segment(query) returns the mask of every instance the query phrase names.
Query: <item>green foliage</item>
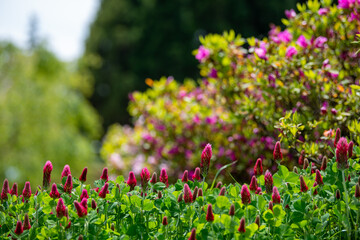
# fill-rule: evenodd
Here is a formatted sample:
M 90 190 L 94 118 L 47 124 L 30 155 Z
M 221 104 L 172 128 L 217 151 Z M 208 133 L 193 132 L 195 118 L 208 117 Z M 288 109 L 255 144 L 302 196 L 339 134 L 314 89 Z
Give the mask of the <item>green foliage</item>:
M 84 95 L 90 93 L 91 88 L 88 82 L 84 78 L 70 70 L 68 66 L 58 60 L 53 54 L 42 47 L 38 47 L 34 52 L 27 53 L 10 44 L 0 43 L 0 50 L 0 145 L 0 177 L 6 177 L 12 181 L 21 181 L 30 180 L 36 185 L 41 183 L 41 179 L 33 173 L 48 159 L 54 162 L 54 165 L 60 167 L 67 163 L 72 163 L 75 172 L 80 172 L 80 166 L 92 163 L 95 158 L 94 149 L 91 141 L 98 138 L 101 130 L 99 119 L 93 108 L 88 103 Z
M 132 191 L 122 175 L 112 181 L 96 180 L 93 186 L 86 185 L 73 177 L 73 188 L 71 193 L 64 193 L 61 185 L 56 185 L 69 215 L 62 217 L 57 217 L 59 199 L 49 197 L 50 190 L 40 190 L 38 194 L 22 201 L 22 197 L 9 194 L 5 195 L 0 204 L 0 233 L 3 238 L 10 235 L 19 239 L 76 239 L 81 235 L 86 239 L 188 239 L 193 228 L 196 232 L 196 239 L 315 239 L 314 235 L 318 239 L 356 239 L 360 232 L 358 226 L 360 214 L 360 191 L 358 171 L 360 170 L 358 145 L 355 150 L 351 158 L 346 157 L 350 167 L 342 171 L 337 168 L 336 156 L 328 155 L 328 167 L 320 171 L 322 181 L 313 173 L 311 167 L 294 172 L 288 170 L 287 166 L 279 165 L 279 170 L 273 174 L 274 186 L 278 189 L 281 201 L 269 208 L 270 201 L 274 201 L 275 195 L 264 190 L 263 175 L 259 176 L 261 191 L 247 193 L 251 196 L 251 204 L 243 204 L 245 193 L 241 189 L 248 186 L 235 183 L 224 185 L 225 191 L 224 195 L 220 195 L 220 188 L 207 188 L 207 184 L 195 180 L 183 182 L 179 179 L 175 184 L 166 185 L 161 182 L 154 183 L 148 182 L 144 185 L 135 187 Z M 23 221 L 25 213 L 29 215 L 32 228 L 16 236 L 15 230 L 17 220 Z M 86 214 L 80 218 L 74 203 L 81 200 L 86 202 L 81 208 Z M 245 219 L 245 232 L 238 231 L 241 218 Z M 309 189 L 301 192 L 300 175 Z M 212 205 L 213 221 L 207 219 L 209 205 Z M 203 187 L 203 196 L 196 195 L 193 189 Z M 101 191 L 108 183 L 109 191 L 105 196 L 101 196 Z M 186 198 L 185 183 L 189 186 L 192 196 Z M 90 197 L 84 201 L 80 196 L 85 189 Z M 234 215 L 230 215 L 229 210 L 232 204 L 235 208 Z M 166 215 L 168 224 L 164 226 L 162 220 Z M 338 189 L 341 193 L 340 198 L 335 197 Z M 185 198 L 192 201 L 185 202 Z M 256 222 L 257 216 L 260 221 Z
M 289 0 L 285 2 L 281 0 L 265 1 L 267 0 L 247 1 L 229 0 L 225 1 L 217 0 L 200 1 L 182 0 L 163 1 L 149 0 L 145 1 L 133 0 L 103 0 L 100 5 L 100 9 L 92 26 L 86 44 L 86 51 L 82 64 L 94 79 L 95 85 L 95 92 L 91 99 L 92 102 L 103 118 L 105 127 L 118 121 L 122 124 L 129 123 L 130 118 L 127 111 L 128 99 L 128 94 L 135 90 L 143 91 L 146 87 L 144 80 L 148 78 L 157 79 L 163 76 L 173 76 L 177 79 L 183 79 L 191 76 L 195 77 L 197 73 L 196 62 L 191 55 L 191 51 L 199 46 L 198 37 L 210 33 L 219 33 L 225 30 L 234 29 L 246 36 L 263 34 L 267 32 L 269 23 L 280 24 L 280 19 L 285 9 L 295 7 L 296 0 Z

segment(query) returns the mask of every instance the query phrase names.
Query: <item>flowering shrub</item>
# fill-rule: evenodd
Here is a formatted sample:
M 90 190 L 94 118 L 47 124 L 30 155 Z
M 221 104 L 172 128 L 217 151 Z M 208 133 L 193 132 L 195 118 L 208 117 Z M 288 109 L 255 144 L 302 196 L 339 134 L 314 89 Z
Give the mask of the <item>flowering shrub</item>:
M 348 142 L 346 138 L 340 138 L 335 147 L 329 146 L 331 153 L 327 159 L 323 157 L 324 162 L 320 170 L 304 165 L 289 171 L 287 167 L 279 164 L 277 173 L 267 169 L 264 177 L 263 171 L 258 171 L 249 185 L 236 182 L 226 185 L 219 183 L 215 185 L 216 177 L 210 186 L 207 181 L 189 180 L 186 173 L 174 184 L 168 185 L 165 168 L 161 172 L 159 181 L 155 172 L 150 179 L 150 172 L 145 168 L 140 172 L 141 186 L 137 181 L 134 172 L 130 172 L 127 180 L 122 176 L 118 176 L 115 181 L 109 180 L 106 167 L 100 178 L 91 186 L 85 184 L 87 168 L 83 173 L 80 180 L 71 175 L 70 166 L 65 166 L 62 175 L 62 184 L 53 184 L 51 188 L 46 188 L 51 177 L 52 167 L 51 162 L 47 162 L 44 168 L 43 189 L 38 188 L 34 194 L 28 181 L 20 197 L 16 187 L 11 189 L 8 180 L 4 181 L 1 194 L 0 215 L 0 233 L 2 238 L 10 237 L 17 239 L 163 239 L 311 239 L 315 236 L 320 239 L 340 238 L 345 239 L 357 239 L 359 233 L 360 201 L 359 165 L 360 148 Z M 256 162 L 256 169 L 263 169 L 262 160 Z M 211 159 L 211 152 L 206 147 L 203 153 L 210 154 L 205 157 Z M 214 162 L 210 161 L 206 166 L 213 169 Z M 283 152 L 275 150 L 279 156 Z
M 276 138 L 280 136 L 284 152 L 284 159 L 297 160 L 284 163 L 291 168 L 304 151 L 302 157 L 320 165 L 322 155 L 329 154 L 328 148 L 329 138 L 334 136 L 331 126 L 339 127 L 346 136 L 351 136 L 360 143 L 360 125 L 357 120 L 359 113 L 359 60 L 358 45 L 353 43 L 360 28 L 360 1 L 339 1 L 339 5 L 331 5 L 331 0 L 315 1 L 298 5 L 298 14 L 293 10 L 286 12 L 287 19 L 283 19 L 286 29 L 273 26 L 267 38 L 261 39 L 250 38 L 245 40 L 231 31 L 221 35 L 213 34 L 200 39 L 202 44 L 193 54 L 199 60 L 200 72 L 203 79 L 197 83 L 188 79 L 184 84 L 177 83 L 170 77 L 154 81 L 150 79 L 146 81 L 151 88 L 144 93 L 132 93 L 129 110 L 134 119 L 134 127 L 114 125 L 109 130 L 102 148 L 102 156 L 107 159 L 110 167 L 120 172 L 132 169 L 138 175 L 144 166 L 151 168 L 167 168 L 170 177 L 178 178 L 179 170 L 192 169 L 199 164 L 201 158 L 196 149 L 204 147 L 207 142 L 211 142 L 216 150 L 213 155 L 216 165 L 209 173 L 212 177 L 220 167 L 237 160 L 237 164 L 232 165 L 231 174 L 242 178 L 246 169 L 251 176 L 256 158 L 260 156 L 265 166 L 272 166 L 276 160 L 272 154 Z M 249 48 L 243 47 L 246 42 Z

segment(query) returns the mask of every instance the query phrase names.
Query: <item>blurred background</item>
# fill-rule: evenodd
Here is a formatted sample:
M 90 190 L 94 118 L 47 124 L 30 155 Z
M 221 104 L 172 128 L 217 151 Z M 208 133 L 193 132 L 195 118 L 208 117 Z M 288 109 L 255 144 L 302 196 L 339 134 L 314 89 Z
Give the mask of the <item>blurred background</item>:
M 255 1 L 235 0 L 209 0 L 205 1 L 181 0 L 75 0 L 50 1 L 42 0 L 0 0 L 0 179 L 8 178 L 10 182 L 18 181 L 21 187 L 25 181 L 31 181 L 33 187 L 42 183 L 42 168 L 47 159 L 54 164 L 53 181 L 59 182 L 63 165 L 69 164 L 75 177 L 79 176 L 83 167 L 89 167 L 90 180 L 98 178 L 102 168 L 107 164 L 98 156 L 102 138 L 112 123 L 131 124 L 132 122 L 127 110 L 129 92 L 136 90 L 142 91 L 146 89 L 145 78 L 158 79 L 162 76 L 172 76 L 180 82 L 189 77 L 195 79 L 199 77 L 197 62 L 192 54 L 193 50 L 199 47 L 199 36 L 233 29 L 244 37 L 256 36 L 260 38 L 267 35 L 271 23 L 280 25 L 286 9 L 296 8 L 297 0 L 259 0 Z

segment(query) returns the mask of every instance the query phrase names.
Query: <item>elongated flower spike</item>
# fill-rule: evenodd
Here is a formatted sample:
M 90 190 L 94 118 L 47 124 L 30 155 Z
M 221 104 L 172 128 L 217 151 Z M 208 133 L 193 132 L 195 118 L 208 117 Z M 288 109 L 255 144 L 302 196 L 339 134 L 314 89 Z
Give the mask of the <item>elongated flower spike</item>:
M 319 170 L 317 168 L 316 173 L 315 180 L 319 185 L 323 185 L 324 183 L 323 184 L 323 179 Z
M 202 188 L 199 188 L 198 193 L 198 197 L 202 197 L 203 196 L 203 192 Z
M 75 201 L 74 200 L 74 205 L 78 215 L 80 218 L 85 216 L 87 215 L 87 211 L 79 202 Z
M 240 227 L 239 225 L 238 231 L 241 233 L 245 233 L 246 231 L 245 226 L 246 222 L 245 224 L 245 218 L 243 218 L 245 217 L 241 218 L 240 223 Z
M 341 136 L 341 132 L 339 128 L 337 128 L 334 141 L 334 147 L 336 147 L 339 140 Z
M 160 191 L 159 190 L 157 199 L 161 199 L 162 197 L 162 192 Z
M 166 186 L 167 188 L 169 185 L 168 180 L 168 176 L 165 168 L 162 168 L 161 172 L 160 173 L 160 178 L 159 176 L 160 181 L 164 183 Z
M 259 186 L 255 192 L 255 194 L 262 195 L 262 190 Z
M 211 222 L 215 221 L 214 220 L 214 215 L 212 209 L 212 204 L 209 204 L 207 209 L 206 220 L 206 221 Z
M 81 194 L 80 199 L 81 201 L 83 198 L 87 198 L 88 199 L 89 198 L 88 191 L 85 189 L 84 188 Z
M 140 175 L 141 179 L 141 184 L 143 188 L 146 188 L 150 179 L 150 173 L 148 169 L 147 168 L 143 168 Z
M 191 231 L 191 234 L 189 238 L 187 239 L 190 240 L 196 240 L 196 230 L 194 227 Z
M 273 211 L 273 202 L 271 201 L 270 200 L 268 208 Z
M 222 187 L 220 191 L 219 196 L 224 196 L 226 191 L 226 188 L 224 187 Z
M 265 185 L 266 192 L 269 194 L 272 193 L 273 187 L 273 178 L 271 173 L 267 170 L 264 177 Z
M 354 144 L 353 141 L 350 141 L 348 145 L 348 158 L 351 158 L 353 154 L 353 148 Z
M 29 230 L 31 227 L 31 226 L 28 214 L 26 213 L 25 213 L 23 225 L 23 229 L 25 230 Z
M 197 167 L 195 170 L 193 177 L 193 181 L 194 180 L 200 181 L 201 178 L 200 173 L 200 168 Z
M 219 181 L 216 186 L 216 188 L 221 189 L 222 185 L 222 183 L 223 182 Z
M 80 203 L 87 211 L 88 208 L 88 199 L 87 198 L 83 198 Z
M 177 202 L 180 203 L 183 199 L 183 192 L 181 192 L 178 196 Z
M 79 179 L 83 184 L 85 182 L 87 178 L 87 173 L 88 169 L 89 168 L 85 167 L 82 172 L 79 178 Z
M 185 170 L 182 178 L 182 182 L 188 182 L 188 170 Z
M 54 183 L 53 183 L 51 191 L 49 194 L 50 197 L 53 198 L 58 198 L 60 197 L 60 193 L 58 192 L 57 185 Z
M 72 177 L 70 173 L 67 177 L 64 187 L 64 192 L 68 193 L 70 194 L 72 190 L 73 186 Z
M 336 195 L 336 199 L 338 199 L 338 201 L 341 197 L 340 191 L 338 188 L 336 191 L 335 197 Z
M 349 168 L 348 161 L 348 146 L 346 138 L 342 137 L 341 137 L 338 142 L 336 146 L 336 160 L 338 169 L 344 169 Z
M 20 220 L 18 220 L 16 226 L 15 230 L 14 231 L 15 234 L 17 235 L 21 235 L 23 232 L 23 228 L 22 224 Z
M 272 200 L 274 204 L 280 204 L 281 198 L 278 190 L 276 186 L 273 187 Z
M 262 159 L 260 158 L 258 158 L 254 167 L 254 174 L 257 176 L 259 176 L 263 174 L 263 172 Z
M 306 151 L 302 150 L 299 157 L 298 162 L 298 163 L 300 166 L 304 164 L 305 152 Z
M 30 182 L 26 182 L 23 190 L 22 194 L 25 199 L 27 199 L 31 197 L 31 189 Z
M 10 191 L 11 196 L 12 195 L 14 195 L 18 196 L 18 187 L 17 183 L 14 183 Z
M 260 226 L 260 217 L 258 214 L 255 220 L 255 222 L 258 226 L 259 228 Z
M 103 169 L 102 174 L 100 178 L 101 179 L 105 181 L 106 182 L 108 182 L 109 179 L 108 174 L 108 168 L 106 167 L 104 168 Z
M 62 198 L 59 198 L 56 209 L 56 216 L 59 218 L 61 218 L 66 215 L 66 208 L 64 202 Z
M 320 170 L 325 171 L 327 167 L 327 158 L 325 157 L 323 157 L 321 166 Z
M 66 176 L 71 175 L 71 173 L 69 165 L 65 165 L 62 172 L 61 176 L 61 180 L 63 177 L 68 177 Z
M 187 203 L 191 203 L 193 199 L 192 198 L 192 194 L 189 186 L 187 186 L 189 185 L 185 183 L 184 186 L 184 202 Z
M 307 192 L 308 190 L 308 186 L 306 184 L 304 179 L 302 175 L 300 177 L 300 188 L 301 192 Z
M 210 165 L 210 161 L 212 156 L 212 149 L 210 144 L 208 143 L 205 147 L 202 153 L 201 157 L 201 161 L 200 166 L 204 175 L 206 176 Z
M 162 221 L 162 225 L 167 226 L 168 225 L 168 221 L 167 216 L 164 216 Z
M 49 161 L 47 161 L 44 166 L 43 171 L 43 188 L 46 189 L 49 187 L 51 180 L 51 173 L 53 169 L 52 163 Z
M 157 176 L 156 172 L 154 172 L 150 181 L 150 183 L 155 184 L 157 181 Z
M 360 188 L 359 184 L 356 184 L 355 192 L 355 196 L 356 198 L 360 198 Z
M 241 195 L 242 203 L 246 205 L 251 203 L 251 196 L 248 188 L 247 185 L 244 184 L 241 189 Z
M 91 205 L 92 209 L 96 209 L 97 205 L 95 199 L 92 199 Z
M 7 194 L 10 193 L 9 184 L 8 180 L 6 178 L 3 183 L 3 185 L 1 195 L 1 199 L 3 200 L 7 200 L 8 198 Z
M 235 214 L 235 205 L 233 204 L 231 204 L 229 211 L 229 215 L 232 216 L 236 215 Z
M 255 176 L 253 176 L 251 180 L 249 188 L 251 189 L 249 190 L 255 192 L 257 190 L 258 186 L 257 180 Z
M 193 194 L 193 201 L 195 201 L 197 197 L 198 193 L 198 189 L 197 185 L 194 189 Z
M 110 184 L 106 183 L 105 184 L 100 191 L 98 195 L 100 196 L 98 197 L 105 198 L 106 198 L 106 194 L 108 193 L 108 189 L 109 185 Z
M 283 155 L 282 155 L 280 142 L 278 142 L 280 141 L 276 142 L 275 147 L 273 152 L 273 156 L 275 161 L 281 161 L 283 159 Z
M 137 183 L 137 181 L 135 177 L 135 175 L 133 171 L 130 171 L 129 174 L 127 183 L 130 187 L 130 191 L 134 190 L 135 187 Z
M 307 158 L 305 158 L 304 161 L 303 169 L 305 169 L 306 170 L 309 166 L 309 162 Z

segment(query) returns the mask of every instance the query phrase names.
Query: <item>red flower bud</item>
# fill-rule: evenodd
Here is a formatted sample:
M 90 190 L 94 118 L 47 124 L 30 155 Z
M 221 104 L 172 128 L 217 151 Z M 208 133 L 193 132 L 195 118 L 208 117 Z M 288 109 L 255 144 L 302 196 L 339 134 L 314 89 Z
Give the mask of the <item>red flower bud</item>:
M 16 227 L 14 231 L 15 234 L 17 235 L 21 235 L 23 233 L 23 229 L 22 224 L 20 220 L 18 220 L 16 226 Z
M 355 196 L 356 198 L 360 198 L 360 188 L 359 184 L 356 184 L 355 192 Z
M 222 185 L 222 183 L 223 182 L 219 181 L 216 186 L 216 188 L 221 189 Z
M 338 201 L 341 197 L 340 190 L 338 189 L 337 188 L 336 192 L 335 196 L 336 194 L 336 199 L 338 199 Z
M 323 185 L 324 183 L 323 184 L 323 179 L 319 170 L 317 168 L 316 173 L 315 180 L 319 185 Z
M 62 198 L 59 198 L 56 209 L 57 217 L 59 218 L 63 218 L 61 217 L 66 216 L 66 206 L 65 208 L 64 202 Z
M 183 197 L 183 193 L 181 192 L 178 196 L 177 202 L 180 203 L 182 201 Z
M 200 181 L 201 178 L 200 173 L 200 168 L 197 167 L 195 170 L 193 177 L 193 181 L 194 180 Z
M 352 141 L 350 141 L 348 145 L 348 157 L 351 158 L 353 154 L 353 145 L 354 145 Z
M 339 140 L 341 136 L 341 132 L 339 128 L 336 130 L 336 132 L 334 142 L 334 147 L 336 147 Z
M 210 162 L 212 155 L 212 149 L 210 144 L 208 143 L 205 147 L 202 153 L 201 157 L 201 161 L 200 166 L 202 170 L 202 171 L 205 175 L 207 174 L 210 163 Z
M 305 158 L 304 161 L 303 169 L 307 169 L 309 166 L 309 162 L 307 158 Z
M 266 192 L 269 194 L 272 193 L 273 187 L 273 178 L 271 173 L 267 170 L 264 177 L 265 185 Z
M 131 172 L 130 170 L 128 179 L 127 183 L 130 187 L 130 191 L 134 190 L 135 185 L 136 187 L 137 181 L 135 177 L 135 175 L 132 170 Z
M 157 196 L 158 199 L 162 198 L 162 192 L 160 190 L 158 193 L 158 198 Z
M 87 198 L 83 198 L 80 203 L 87 211 L 88 207 L 88 203 L 87 205 L 88 199 Z
M 26 182 L 23 190 L 22 194 L 24 198 L 30 198 L 31 196 L 31 189 L 30 182 Z
M 51 179 L 51 173 L 53 169 L 52 163 L 49 161 L 47 161 L 44 166 L 43 171 L 43 188 L 45 189 L 50 185 Z
M 166 226 L 168 225 L 168 221 L 167 216 L 164 216 L 162 222 L 163 225 Z
M 308 190 L 308 186 L 306 184 L 304 179 L 302 175 L 300 177 L 300 188 L 301 192 L 307 192 Z
M 257 194 L 262 195 L 262 189 L 259 187 L 258 187 L 255 192 L 255 194 Z
M 199 188 L 198 193 L 198 197 L 202 197 L 203 196 L 203 192 L 202 188 Z
M 198 193 L 198 189 L 199 190 L 197 186 L 194 188 L 193 195 L 193 201 L 195 201 L 197 197 Z
M 239 225 L 238 231 L 241 233 L 245 233 L 246 231 L 245 226 L 246 222 L 245 224 L 245 218 L 243 218 L 245 217 L 241 218 L 240 223 L 240 227 Z
M 71 173 L 69 165 L 65 165 L 62 172 L 61 176 L 61 180 L 63 177 L 68 177 L 66 176 L 71 175 Z
M 14 183 L 10 191 L 11 196 L 12 195 L 14 195 L 18 196 L 18 187 L 17 183 Z
M 157 176 L 156 172 L 154 172 L 150 181 L 150 183 L 155 184 L 157 181 Z
M 182 178 L 182 182 L 188 182 L 188 172 L 189 171 L 185 170 Z
M 141 179 L 141 186 L 142 184 L 143 188 L 147 188 L 146 187 L 150 179 L 150 173 L 148 169 L 147 168 L 143 168 L 140 175 Z
M 31 227 L 31 226 L 28 214 L 26 213 L 25 213 L 23 225 L 23 229 L 25 230 L 29 230 Z
M 248 187 L 244 184 L 241 189 L 241 195 L 242 203 L 245 204 L 245 205 L 250 204 L 251 200 L 250 192 L 249 191 Z
M 313 193 L 313 195 L 317 195 L 318 193 L 317 188 L 316 188 Z M 317 185 L 319 184 L 315 181 L 313 185 L 313 187 L 319 186 Z
M 9 184 L 8 180 L 6 178 L 3 183 L 3 185 L 1 195 L 1 199 L 3 200 L 7 200 L 8 198 L 7 194 L 10 193 Z
M 85 216 L 87 215 L 87 211 L 79 202 L 75 201 L 74 200 L 74 205 L 78 215 L 80 218 Z
M 88 193 L 86 189 L 83 189 L 82 194 L 81 192 L 80 200 L 84 199 L 82 198 L 87 198 L 88 200 L 89 196 Z
M 212 209 L 212 204 L 209 204 L 207 209 L 206 220 L 206 221 L 211 222 L 215 221 L 214 220 L 214 215 Z
M 191 234 L 189 238 L 187 239 L 190 240 L 196 240 L 196 230 L 194 227 L 191 231 Z
M 269 207 L 267 207 L 271 210 L 273 210 L 273 202 L 271 200 L 269 203 Z
M 258 187 L 258 185 L 257 180 L 255 176 L 253 176 L 251 180 L 250 185 L 249 187 L 251 191 L 256 191 Z
M 327 158 L 325 157 L 323 157 L 321 166 L 320 170 L 325 171 L 327 167 Z
M 105 184 L 101 189 L 98 195 L 100 196 L 98 197 L 105 198 L 106 198 L 106 194 L 109 193 L 108 189 L 109 185 L 110 184 L 106 183 Z
M 258 158 L 254 167 L 254 174 L 257 176 L 259 176 L 263 174 L 263 172 L 262 159 L 260 158 Z
M 57 185 L 54 183 L 53 183 L 51 191 L 49 194 L 50 197 L 53 198 L 58 198 L 60 197 L 60 193 L 58 192 Z
M 188 185 L 188 184 L 185 183 L 184 186 L 184 202 L 187 203 L 191 203 L 192 201 L 192 194 L 190 189 Z
M 346 138 L 342 137 L 341 137 L 338 142 L 336 146 L 336 160 L 338 169 L 344 169 L 349 167 L 348 162 L 348 146 Z
M 304 164 L 305 152 L 306 151 L 302 150 L 299 157 L 298 162 L 299 165 L 303 165 Z
M 259 228 L 260 226 L 260 217 L 258 214 L 255 220 L 255 222 L 258 226 Z
M 160 182 L 163 182 L 166 186 L 167 188 L 169 185 L 168 180 L 168 176 L 165 168 L 161 168 L 163 169 L 161 170 L 159 180 L 160 178 Z
M 224 187 L 222 187 L 220 191 L 219 196 L 224 196 L 226 192 L 226 188 Z
M 88 171 L 87 167 L 85 167 L 82 172 L 79 178 L 79 180 L 83 183 L 86 181 L 87 177 L 87 171 Z
M 235 205 L 233 204 L 231 204 L 229 211 L 229 215 L 232 216 L 236 215 L 235 214 Z
M 92 209 L 96 209 L 97 205 L 95 199 L 92 199 L 91 205 Z
M 280 141 L 276 142 L 275 147 L 273 152 L 273 156 L 275 161 L 280 161 L 284 158 L 283 157 L 281 150 L 280 142 L 278 142 Z
M 276 186 L 273 187 L 272 200 L 274 204 L 280 204 L 281 198 L 278 190 Z
M 70 173 L 67 177 L 64 187 L 64 192 L 68 193 L 70 194 L 72 190 L 73 186 L 72 179 L 72 177 Z
M 103 168 L 102 174 L 100 178 L 101 179 L 105 181 L 106 182 L 107 182 L 109 178 L 108 175 L 108 168 L 104 167 L 106 168 Z

